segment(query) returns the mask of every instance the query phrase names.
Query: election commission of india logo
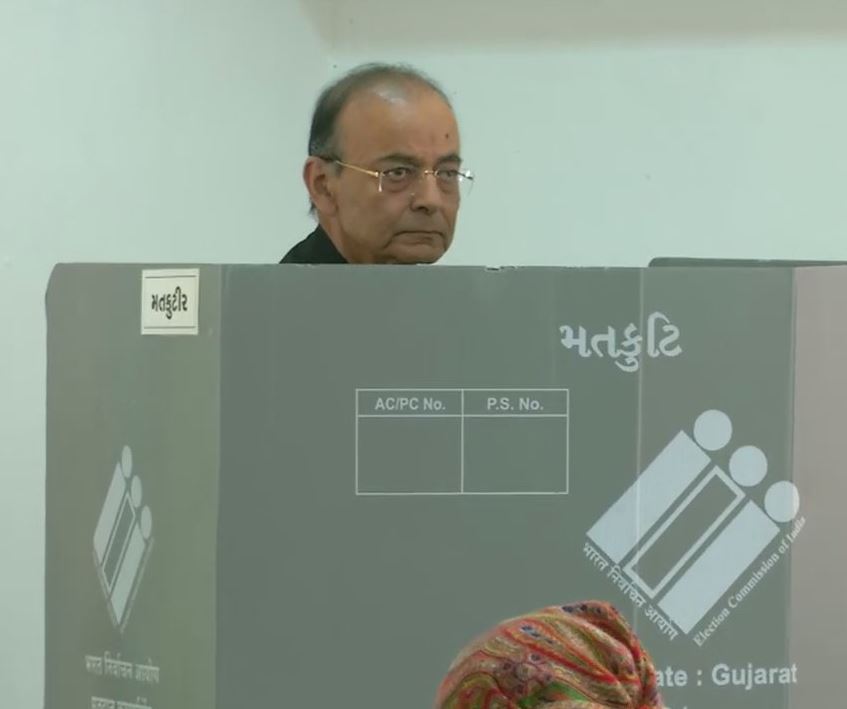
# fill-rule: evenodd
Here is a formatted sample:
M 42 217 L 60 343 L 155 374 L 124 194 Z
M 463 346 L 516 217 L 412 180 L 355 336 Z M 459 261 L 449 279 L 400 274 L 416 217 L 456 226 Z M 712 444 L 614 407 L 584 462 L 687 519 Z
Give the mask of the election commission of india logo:
M 588 530 L 584 551 L 589 560 L 672 641 L 680 632 L 692 638 L 697 645 L 702 645 L 752 593 L 756 585 L 783 559 L 806 522 L 799 514 L 800 499 L 797 488 L 790 480 L 770 480 L 766 453 L 754 445 L 728 447 L 734 433 L 731 418 L 720 410 L 707 410 L 697 417 L 691 430 L 679 430 L 637 478 Z M 726 468 L 715 459 L 727 461 Z
M 143 492 L 141 478 L 133 472 L 133 456 L 129 446 L 124 446 L 120 457 L 115 466 L 102 506 L 93 537 L 93 550 L 97 572 L 113 625 L 122 631 L 128 621 L 134 600 L 152 544 L 152 514 L 149 506 L 143 504 Z

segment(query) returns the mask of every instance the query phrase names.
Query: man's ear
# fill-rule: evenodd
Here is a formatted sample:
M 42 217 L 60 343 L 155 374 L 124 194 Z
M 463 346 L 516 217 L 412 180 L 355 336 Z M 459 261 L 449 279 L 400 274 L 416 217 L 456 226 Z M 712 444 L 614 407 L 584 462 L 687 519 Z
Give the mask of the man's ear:
M 332 168 L 330 164 L 318 157 L 311 156 L 306 159 L 303 169 L 303 179 L 311 200 L 319 214 L 334 216 L 337 210 L 337 205 L 331 183 L 332 176 L 329 172 Z

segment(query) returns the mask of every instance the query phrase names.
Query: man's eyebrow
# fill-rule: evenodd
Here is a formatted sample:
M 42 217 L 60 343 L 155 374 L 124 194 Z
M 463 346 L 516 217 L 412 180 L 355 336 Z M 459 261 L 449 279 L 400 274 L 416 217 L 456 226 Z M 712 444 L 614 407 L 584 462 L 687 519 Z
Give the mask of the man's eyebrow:
M 379 158 L 377 162 L 396 162 L 409 164 L 419 166 L 421 161 L 413 156 L 401 153 L 392 153 Z
M 379 158 L 377 162 L 397 162 L 417 166 L 421 166 L 421 160 L 414 156 L 402 153 L 392 153 Z M 451 153 L 440 157 L 436 162 L 436 166 L 445 163 L 461 163 L 461 157 L 455 153 Z
M 456 153 L 452 153 L 447 155 L 446 155 L 439 158 L 436 164 L 440 165 L 447 162 L 454 163 L 461 163 L 462 161 L 461 157 Z

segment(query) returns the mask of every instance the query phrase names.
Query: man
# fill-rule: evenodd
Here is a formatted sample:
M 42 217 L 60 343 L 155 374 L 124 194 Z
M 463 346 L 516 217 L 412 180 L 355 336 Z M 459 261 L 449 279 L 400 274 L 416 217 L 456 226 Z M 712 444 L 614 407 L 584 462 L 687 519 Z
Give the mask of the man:
M 323 91 L 314 110 L 309 141 L 309 154 L 302 173 L 319 227 L 287 253 L 280 263 L 316 263 L 397 264 L 434 263 L 447 251 L 452 241 L 463 185 L 471 182 L 473 176 L 462 169 L 458 126 L 448 98 L 436 84 L 413 69 L 372 63 L 353 70 Z

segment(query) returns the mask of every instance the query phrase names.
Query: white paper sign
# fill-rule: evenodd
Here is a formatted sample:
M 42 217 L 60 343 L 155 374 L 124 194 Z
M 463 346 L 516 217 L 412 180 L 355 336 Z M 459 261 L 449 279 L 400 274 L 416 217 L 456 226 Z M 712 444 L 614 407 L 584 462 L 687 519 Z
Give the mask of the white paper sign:
M 141 335 L 197 335 L 199 320 L 199 269 L 156 269 L 142 271 L 141 296 Z

